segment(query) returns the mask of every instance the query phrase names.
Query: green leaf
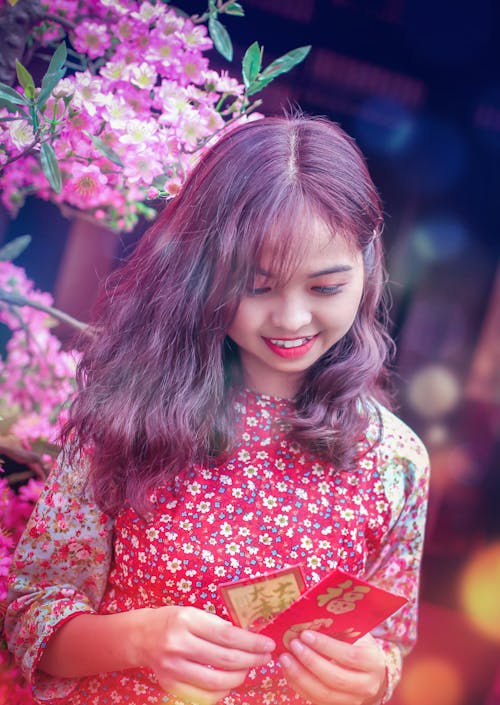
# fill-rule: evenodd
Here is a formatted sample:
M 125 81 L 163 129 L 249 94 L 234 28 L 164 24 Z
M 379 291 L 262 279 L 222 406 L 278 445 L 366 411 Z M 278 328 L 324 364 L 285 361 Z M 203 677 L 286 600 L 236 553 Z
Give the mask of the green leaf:
M 220 54 L 229 61 L 231 61 L 233 57 L 233 46 L 229 34 L 224 26 L 219 20 L 212 16 L 209 18 L 208 25 L 209 33 L 214 43 L 215 47 Z
M 31 100 L 33 100 L 35 96 L 35 86 L 33 78 L 27 69 L 16 59 L 16 71 L 19 82 L 24 89 L 26 97 Z
M 121 167 L 125 166 L 117 153 L 102 140 L 96 136 L 90 135 L 93 143 L 96 148 L 113 163 Z
M 225 8 L 225 12 L 230 15 L 243 17 L 244 15 L 244 10 L 240 3 L 236 2 L 232 3 L 231 3 Z
M 246 91 L 247 96 L 250 96 L 256 94 L 268 85 L 274 80 L 274 76 L 270 76 L 265 78 L 258 77 L 255 81 L 250 84 Z
M 170 8 L 171 9 L 175 12 L 175 14 L 181 17 L 188 18 L 191 16 L 188 13 L 181 9 L 176 6 L 171 5 Z
M 280 75 L 289 71 L 296 65 L 304 60 L 308 54 L 311 48 L 311 45 L 307 45 L 293 50 L 280 57 L 271 63 L 267 68 L 262 71 L 262 78 L 272 77 L 273 79 Z
M 4 83 L 0 82 L 0 99 L 16 104 L 21 105 L 28 105 L 29 101 L 21 94 L 17 91 L 8 85 Z
M 255 41 L 246 51 L 242 63 L 242 74 L 245 87 L 249 87 L 252 82 L 256 79 L 260 71 L 261 67 L 262 52 L 257 41 Z
M 65 42 L 62 42 L 57 48 L 50 61 L 47 71 L 42 79 L 41 90 L 37 100 L 37 106 L 42 107 L 46 102 L 51 93 L 59 81 L 64 75 L 66 71 L 65 63 L 67 56 L 67 51 Z
M 18 112 L 22 114 L 22 116 L 27 117 L 27 115 L 22 105 L 17 105 L 10 101 L 6 99 L 0 98 L 0 108 L 4 108 L 11 112 Z M 14 119 L 12 118 L 0 118 L 0 122 L 6 119 Z
M 15 259 L 27 248 L 31 241 L 31 235 L 24 235 L 16 238 L 1 248 L 0 249 L 0 261 L 11 261 Z
M 41 165 L 44 173 L 47 178 L 52 189 L 57 193 L 61 193 L 62 187 L 62 179 L 61 174 L 55 153 L 53 147 L 48 142 L 44 142 L 41 146 L 40 157 Z

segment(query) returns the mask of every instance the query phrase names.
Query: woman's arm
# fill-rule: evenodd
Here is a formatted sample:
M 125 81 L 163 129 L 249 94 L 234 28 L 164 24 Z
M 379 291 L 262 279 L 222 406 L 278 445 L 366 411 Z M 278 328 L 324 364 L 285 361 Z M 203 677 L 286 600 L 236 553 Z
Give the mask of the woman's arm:
M 4 629 L 8 644 L 27 680 L 34 684 L 36 695 L 41 698 L 66 696 L 74 687 L 74 682 L 50 679 L 38 670 L 38 663 L 51 636 L 64 624 L 79 614 L 95 613 L 103 596 L 111 560 L 113 521 L 98 509 L 85 487 L 87 478 L 87 461 L 82 457 L 75 468 L 63 462 L 61 455 L 57 466 L 50 476 L 15 551 L 11 568 Z
M 130 668 L 147 668 L 154 672 L 161 687 L 174 695 L 206 704 L 215 703 L 243 682 L 249 669 L 262 665 L 269 660 L 275 645 L 271 639 L 239 628 L 213 614 L 191 607 L 167 606 L 153 609 L 146 608 L 110 615 L 83 614 L 76 616 L 65 624 L 51 637 L 39 663 L 39 668 L 53 676 L 71 678 Z
M 79 678 L 109 671 L 138 667 L 151 669 L 156 675 L 161 687 L 182 697 L 214 703 L 244 680 L 249 669 L 269 661 L 275 643 L 266 637 L 245 631 L 214 615 L 191 607 L 146 608 L 112 615 L 100 615 L 96 613 L 104 592 L 111 560 L 113 523 L 95 505 L 84 490 L 86 475 L 83 465 L 75 471 L 61 464 L 50 477 L 16 550 L 10 581 L 5 630 L 9 645 L 40 700 L 66 697 L 76 685 Z
M 367 567 L 366 580 L 392 592 L 405 596 L 408 601 L 401 609 L 371 632 L 386 655 L 388 686 L 385 700 L 390 697 L 400 678 L 403 659 L 413 648 L 417 637 L 418 605 L 421 564 L 424 541 L 430 476 L 429 459 L 426 449 L 417 435 L 397 417 L 383 409 L 382 414 L 384 436 L 378 451 L 381 480 L 384 484 L 385 492 L 391 511 L 391 520 L 388 532 L 379 550 L 373 554 Z
M 297 691 L 317 705 L 327 705 L 332 702 L 342 705 L 373 705 L 388 701 L 400 677 L 403 656 L 411 649 L 416 640 L 418 591 L 428 495 L 429 467 L 427 452 L 418 437 L 402 422 L 387 411 L 382 410 L 383 428 L 383 440 L 378 450 L 377 472 L 383 485 L 386 501 L 384 505 L 389 517 L 387 528 L 372 548 L 363 578 L 376 585 L 406 597 L 408 601 L 398 612 L 355 644 L 348 644 L 319 633 L 306 631 L 291 643 L 291 651 L 280 658 L 288 681 Z M 374 533 L 379 527 L 377 517 L 373 517 Z

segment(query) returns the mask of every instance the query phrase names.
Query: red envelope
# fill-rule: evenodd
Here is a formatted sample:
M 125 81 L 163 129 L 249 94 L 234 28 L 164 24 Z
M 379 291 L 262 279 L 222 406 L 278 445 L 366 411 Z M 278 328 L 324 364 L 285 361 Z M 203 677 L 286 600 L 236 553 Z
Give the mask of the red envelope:
M 241 627 L 257 631 L 299 598 L 305 589 L 305 581 L 300 564 L 283 569 L 266 573 L 260 576 L 220 584 L 219 589 L 234 624 Z
M 305 629 L 323 632 L 335 638 L 352 643 L 371 630 L 406 603 L 408 599 L 377 587 L 337 569 L 330 572 L 327 576 L 294 599 L 283 609 L 278 609 L 278 601 L 271 602 L 273 595 L 293 595 L 293 590 L 290 582 L 301 573 L 299 565 L 279 571 L 246 581 L 238 581 L 221 586 L 224 599 L 231 601 L 231 591 L 239 587 L 240 606 L 242 596 L 246 606 L 246 619 L 238 618 L 238 607 L 235 614 L 234 602 L 228 609 L 235 623 L 267 635 L 274 639 L 277 645 L 276 656 L 288 649 L 290 641 Z M 285 582 L 280 582 L 282 574 Z

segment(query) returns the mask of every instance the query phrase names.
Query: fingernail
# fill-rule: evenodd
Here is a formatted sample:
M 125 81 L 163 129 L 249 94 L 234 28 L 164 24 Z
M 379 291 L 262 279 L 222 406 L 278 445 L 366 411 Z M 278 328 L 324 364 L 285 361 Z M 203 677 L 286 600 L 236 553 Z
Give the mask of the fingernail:
M 291 657 L 287 654 L 282 654 L 279 659 L 280 663 L 285 667 L 291 667 L 292 663 L 292 661 Z
M 303 653 L 305 648 L 303 644 L 297 639 L 293 639 L 290 643 L 290 650 L 293 652 L 299 653 Z
M 312 645 L 316 640 L 316 636 L 314 632 L 308 631 L 306 630 L 300 633 L 300 639 L 307 644 Z

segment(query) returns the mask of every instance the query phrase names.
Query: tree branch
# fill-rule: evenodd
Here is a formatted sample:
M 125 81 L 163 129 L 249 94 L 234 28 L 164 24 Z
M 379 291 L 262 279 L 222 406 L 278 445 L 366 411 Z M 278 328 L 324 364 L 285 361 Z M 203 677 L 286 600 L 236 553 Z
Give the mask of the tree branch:
M 84 333 L 91 334 L 91 327 L 54 307 L 45 305 L 27 298 L 21 295 L 0 289 L 0 300 L 10 305 L 19 306 L 28 306 L 35 309 L 40 310 L 48 314 L 57 320 L 63 322 Z
M 227 126 L 234 123 L 239 120 L 244 116 L 249 114 L 262 104 L 262 99 L 258 99 L 239 114 L 224 123 L 224 126 L 220 128 L 214 132 L 209 136 L 201 140 L 200 144 L 196 148 L 192 150 L 182 150 L 183 153 L 188 154 L 194 154 L 202 148 L 211 140 L 218 134 L 224 130 Z
M 43 17 L 44 12 L 39 0 L 20 0 L 14 5 L 4 3 L 0 13 L 0 34 L 2 38 L 0 45 L 0 80 L 10 86 L 16 79 L 15 60 L 21 61 L 26 45 L 26 40 L 31 30 Z
M 29 155 L 32 151 L 36 145 L 40 143 L 40 140 L 35 140 L 29 145 L 21 152 L 5 161 L 0 167 L 0 174 L 6 166 L 25 156 Z
M 191 16 L 191 21 L 195 24 L 199 24 L 204 22 L 210 17 L 210 13 L 211 12 L 207 11 L 201 15 L 195 14 Z M 217 0 L 217 9 L 218 13 L 225 13 L 227 6 L 231 4 L 235 0 L 227 0 L 224 2 L 221 0 Z
M 66 30 L 73 30 L 77 27 L 75 24 L 63 17 L 59 15 L 51 13 L 44 13 L 41 20 L 47 20 L 59 24 Z

